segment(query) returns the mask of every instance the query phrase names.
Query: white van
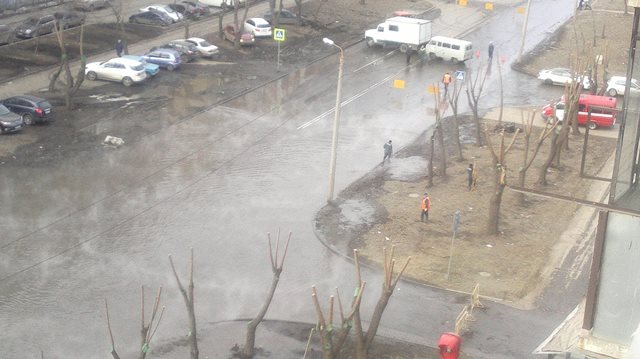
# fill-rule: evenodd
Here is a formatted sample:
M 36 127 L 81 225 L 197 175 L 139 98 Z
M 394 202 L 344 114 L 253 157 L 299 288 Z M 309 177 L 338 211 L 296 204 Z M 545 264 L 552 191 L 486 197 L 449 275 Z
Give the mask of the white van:
M 452 38 L 441 36 L 434 36 L 424 47 L 422 51 L 431 59 L 440 58 L 444 60 L 450 60 L 455 63 L 459 62 L 463 62 L 472 58 L 473 54 L 472 43 L 468 41 Z

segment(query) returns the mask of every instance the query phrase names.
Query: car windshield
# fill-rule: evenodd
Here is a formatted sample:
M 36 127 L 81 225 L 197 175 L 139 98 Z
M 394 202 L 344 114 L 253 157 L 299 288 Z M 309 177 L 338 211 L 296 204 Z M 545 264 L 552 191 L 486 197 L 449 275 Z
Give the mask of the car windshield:
M 165 6 L 164 9 L 169 13 L 176 13 L 174 12 L 176 11 L 171 8 L 167 6 Z
M 25 24 L 30 25 L 34 25 L 38 23 L 38 19 L 36 18 L 28 18 L 25 22 Z
M 208 47 L 212 45 L 206 41 L 200 41 L 199 44 L 201 47 Z
M 7 107 L 3 106 L 5 105 L 0 104 L 0 115 L 5 115 L 9 113 L 10 112 Z
M 135 71 L 140 71 L 144 70 L 144 66 L 141 62 L 140 64 L 134 65 L 131 66 L 131 69 Z

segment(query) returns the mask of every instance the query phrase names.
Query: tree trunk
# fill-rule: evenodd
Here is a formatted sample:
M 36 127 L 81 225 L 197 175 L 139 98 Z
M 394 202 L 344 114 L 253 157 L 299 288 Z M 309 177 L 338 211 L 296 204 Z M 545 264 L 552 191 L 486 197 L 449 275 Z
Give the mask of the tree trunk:
M 439 120 L 436 126 L 438 138 L 438 144 L 440 148 L 440 152 L 441 156 L 440 160 L 441 170 L 441 174 L 443 177 L 447 177 L 446 168 L 447 170 L 446 155 L 443 131 L 442 124 L 442 120 Z
M 459 123 L 457 113 L 457 109 L 455 109 L 453 114 L 454 130 L 454 135 L 456 139 L 456 144 L 458 152 L 458 157 L 459 161 L 464 161 L 463 151 L 461 142 L 460 138 L 460 134 Z
M 502 197 L 504 190 L 504 185 L 500 184 L 499 179 L 495 185 L 495 189 L 490 200 L 489 215 L 487 229 L 488 234 L 493 235 L 497 235 L 499 232 L 499 216 Z
M 433 163 L 435 148 L 435 137 L 433 133 L 430 140 L 430 146 L 429 161 L 428 165 L 427 172 L 428 187 L 433 187 Z
M 247 334 L 245 339 L 245 343 L 244 347 L 242 351 L 242 358 L 247 359 L 253 358 L 255 346 L 256 331 L 258 326 L 264 318 L 271 303 L 276 289 L 278 285 L 280 273 L 278 270 L 273 276 L 271 286 L 269 292 L 265 301 L 260 311 L 256 317 L 248 323 L 247 328 Z
M 547 185 L 548 183 L 546 179 L 547 172 L 549 168 L 553 162 L 558 145 L 558 141 L 559 133 L 553 132 L 550 147 L 550 151 L 547 158 L 542 166 L 541 166 L 538 179 L 538 184 L 543 185 Z
M 357 359 L 367 359 L 369 351 L 376 335 L 381 321 L 382 316 L 388 304 L 390 298 L 393 293 L 393 289 L 390 291 L 384 291 L 381 295 L 372 314 L 371 320 L 368 328 L 367 333 L 365 344 L 365 349 L 364 356 L 361 357 L 357 356 Z
M 526 178 L 526 171 L 528 171 L 524 168 L 521 168 L 518 175 L 518 185 L 522 188 L 526 187 L 525 186 Z M 526 203 L 526 197 L 524 193 L 520 192 L 519 194 L 518 192 L 518 201 L 520 205 L 520 206 L 524 206 Z
M 475 126 L 476 140 L 476 146 L 482 146 L 481 129 L 481 125 L 479 116 L 478 111 L 477 104 L 475 104 L 472 109 L 473 117 Z
M 224 39 L 223 24 L 223 12 L 220 12 L 219 16 L 218 17 L 218 23 L 219 33 L 220 39 Z

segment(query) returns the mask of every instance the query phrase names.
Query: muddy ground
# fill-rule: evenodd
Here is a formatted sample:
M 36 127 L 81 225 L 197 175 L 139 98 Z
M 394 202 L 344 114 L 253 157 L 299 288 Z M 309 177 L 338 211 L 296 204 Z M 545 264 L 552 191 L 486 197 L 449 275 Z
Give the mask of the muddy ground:
M 372 264 L 379 266 L 382 262 L 382 248 L 395 243 L 398 257 L 412 256 L 412 262 L 407 271 L 407 276 L 415 281 L 469 293 L 479 282 L 482 295 L 497 298 L 523 309 L 534 308 L 540 289 L 539 282 L 547 283 L 549 279 L 541 277 L 547 264 L 552 246 L 559 238 L 578 206 L 573 204 L 528 196 L 524 206 L 519 205 L 517 193 L 507 190 L 503 198 L 499 236 L 486 235 L 487 212 L 493 186 L 491 156 L 487 146 L 479 148 L 468 141 L 465 145 L 465 162 L 454 158 L 454 147 L 447 147 L 448 160 L 446 177 L 437 172 L 433 187 L 428 187 L 426 177 L 404 181 L 393 180 L 393 168 L 375 171 L 351 186 L 341 194 L 338 207 L 325 207 L 318 215 L 316 224 L 321 234 L 333 245 L 348 253 L 355 248 Z M 580 11 L 574 23 L 570 22 L 520 64 L 513 66 L 535 76 L 540 69 L 565 66 L 570 68 L 575 62 L 576 44 L 584 44 L 578 54 L 608 53 L 610 74 L 625 74 L 628 38 L 616 35 L 628 33 L 632 16 L 614 12 Z M 550 145 L 544 145 L 529 172 L 526 187 L 584 198 L 592 182 L 579 178 L 582 138 L 572 138 L 569 151 L 564 152 L 561 166 L 550 170 L 548 177 L 549 186 L 537 185 L 539 167 L 546 158 Z M 602 168 L 615 149 L 615 139 L 591 136 L 585 171 L 593 176 Z M 522 161 L 523 143 L 522 134 L 508 156 L 508 182 L 515 185 Z M 396 157 L 426 161 L 428 131 Z M 446 279 L 452 235 L 452 216 L 457 209 L 461 212 L 462 224 L 456 236 L 450 278 Z M 425 191 L 431 195 L 432 209 L 428 223 L 420 222 L 420 198 Z M 468 191 L 466 168 L 469 163 L 476 163 L 480 175 L 477 190 Z M 356 225 L 340 211 L 343 207 L 368 212 L 366 220 Z M 454 143 L 451 131 L 453 121 L 450 117 L 445 119 L 448 145 Z M 472 123 L 466 118 L 462 137 L 473 138 Z M 499 132 L 492 132 L 492 143 L 499 144 Z M 594 21 L 597 46 L 592 50 Z M 436 148 L 435 166 L 439 164 L 439 152 Z M 490 129 L 496 124 L 485 121 Z M 605 39 L 600 38 L 605 25 Z M 520 117 L 506 120 L 520 122 Z M 601 129 L 597 131 L 616 131 L 612 129 Z M 594 9 L 600 8 L 595 1 Z

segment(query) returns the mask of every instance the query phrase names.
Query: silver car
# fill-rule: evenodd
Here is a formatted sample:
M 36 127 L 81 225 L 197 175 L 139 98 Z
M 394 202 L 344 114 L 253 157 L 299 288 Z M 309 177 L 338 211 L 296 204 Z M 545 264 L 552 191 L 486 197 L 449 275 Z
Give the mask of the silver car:
M 72 6 L 76 9 L 86 11 L 93 11 L 97 9 L 104 8 L 105 8 L 111 5 L 110 4 L 109 0 L 75 0 Z

